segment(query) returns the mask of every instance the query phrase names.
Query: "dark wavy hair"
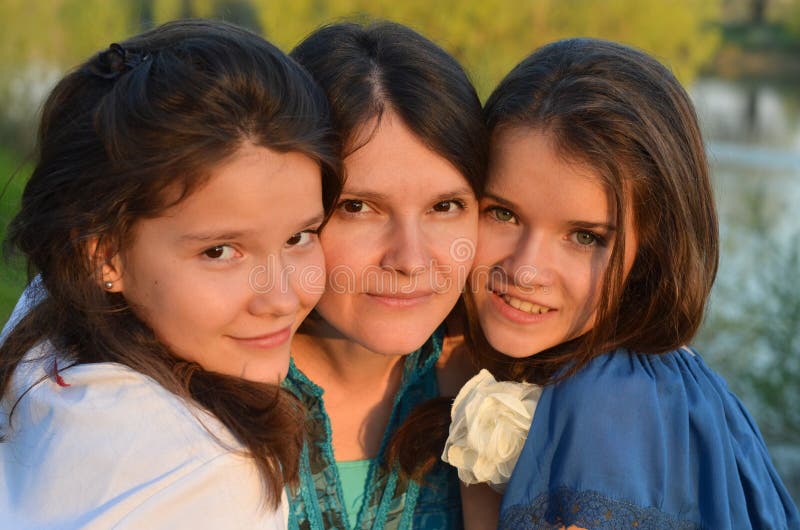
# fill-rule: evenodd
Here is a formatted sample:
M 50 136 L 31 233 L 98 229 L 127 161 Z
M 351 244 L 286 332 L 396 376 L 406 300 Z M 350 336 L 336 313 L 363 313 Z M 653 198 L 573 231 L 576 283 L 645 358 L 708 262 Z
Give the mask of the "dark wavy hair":
M 565 344 L 527 358 L 512 361 L 490 354 L 489 364 L 504 364 L 507 378 L 544 383 L 567 377 L 584 367 L 594 357 L 618 348 L 652 354 L 666 353 L 690 342 L 699 328 L 718 267 L 719 251 L 718 220 L 705 150 L 694 107 L 686 91 L 666 67 L 647 54 L 624 45 L 601 40 L 580 38 L 559 41 L 543 47 L 514 67 L 487 100 L 484 111 L 493 138 L 510 129 L 534 129 L 548 134 L 558 154 L 596 169 L 615 209 L 616 239 L 602 283 L 595 324 L 590 332 Z M 623 265 L 626 211 L 632 212 L 632 226 L 637 238 L 637 255 L 626 279 Z M 481 343 L 479 327 L 473 322 L 469 332 Z
M 23 194 L 21 210 L 9 226 L 8 242 L 28 257 L 30 274 L 38 273 L 48 294 L 14 329 L 0 349 L 0 389 L 5 392 L 15 369 L 30 348 L 45 339 L 74 364 L 118 362 L 150 377 L 175 394 L 193 401 L 217 417 L 241 442 L 257 464 L 271 506 L 277 506 L 284 483 L 295 483 L 303 437 L 303 412 L 298 402 L 277 387 L 207 371 L 197 364 L 177 358 L 132 311 L 122 296 L 102 290 L 97 266 L 129 244 L 137 220 L 156 217 L 194 191 L 209 179 L 209 172 L 247 142 L 281 152 L 301 152 L 320 164 L 325 208 L 329 211 L 341 186 L 336 138 L 330 128 L 325 95 L 302 68 L 261 37 L 233 25 L 216 21 L 189 20 L 170 23 L 110 46 L 65 76 L 52 91 L 45 105 L 39 130 L 37 163 Z M 104 251 L 91 255 L 93 245 Z M 182 192 L 176 202 L 173 190 Z
M 393 111 L 418 138 L 433 151 L 450 162 L 466 179 L 476 195 L 481 195 L 484 186 L 488 161 L 488 136 L 481 114 L 480 100 L 466 73 L 456 60 L 439 46 L 408 27 L 389 21 L 377 21 L 365 25 L 352 22 L 342 22 L 321 27 L 301 42 L 290 55 L 306 68 L 325 91 L 330 105 L 333 126 L 340 138 L 343 158 L 360 147 L 357 141 L 364 126 L 387 111 Z
M 343 158 L 363 145 L 363 128 L 374 119 L 379 120 L 387 110 L 396 113 L 410 130 L 430 149 L 448 161 L 465 177 L 476 196 L 482 195 L 488 167 L 488 134 L 478 96 L 465 71 L 453 57 L 436 44 L 408 27 L 389 21 L 378 21 L 367 24 L 345 22 L 324 26 L 310 35 L 289 54 L 306 67 L 326 93 L 331 109 L 333 127 L 339 135 Z M 419 433 L 427 434 L 434 430 L 442 431 L 442 426 L 436 414 L 412 416 L 400 426 L 388 446 L 382 464 L 390 467 L 399 462 L 404 468 L 420 464 L 417 446 L 420 441 Z M 438 460 L 438 456 L 427 460 L 425 467 L 426 472 Z M 414 476 L 420 482 L 424 473 Z M 449 398 L 441 398 L 440 402 L 449 403 Z
M 511 359 L 492 349 L 481 331 L 468 290 L 465 297 L 468 317 L 466 339 L 477 366 L 489 368 L 498 379 L 553 384 L 577 372 L 595 357 L 619 348 L 650 354 L 666 353 L 688 343 L 699 329 L 718 266 L 719 244 L 717 216 L 704 146 L 693 105 L 679 82 L 665 66 L 641 51 L 607 41 L 579 38 L 549 43 L 525 59 L 504 78 L 485 103 L 484 114 L 493 141 L 498 141 L 503 133 L 520 128 L 546 132 L 561 157 L 593 167 L 600 176 L 615 209 L 616 239 L 603 280 L 595 324 L 589 333 L 527 358 Z M 399 456 L 404 472 L 418 478 L 441 455 L 449 426 L 449 408 L 440 402 L 437 409 L 424 405 L 411 414 L 438 427 L 419 439 L 412 451 Z M 624 212 L 632 211 L 638 251 L 628 277 L 624 277 Z

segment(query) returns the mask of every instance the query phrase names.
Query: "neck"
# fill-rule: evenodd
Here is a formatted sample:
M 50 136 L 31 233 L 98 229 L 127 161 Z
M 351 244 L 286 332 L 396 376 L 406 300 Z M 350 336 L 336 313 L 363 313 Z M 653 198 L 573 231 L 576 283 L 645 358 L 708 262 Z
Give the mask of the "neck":
M 331 382 L 337 382 L 342 385 L 361 384 L 365 381 L 370 381 L 378 385 L 394 383 L 398 384 L 405 356 L 380 354 L 372 351 L 343 335 L 325 321 L 326 320 L 305 321 L 301 331 L 296 334 L 292 343 L 292 354 L 296 365 L 313 381 L 324 388 Z

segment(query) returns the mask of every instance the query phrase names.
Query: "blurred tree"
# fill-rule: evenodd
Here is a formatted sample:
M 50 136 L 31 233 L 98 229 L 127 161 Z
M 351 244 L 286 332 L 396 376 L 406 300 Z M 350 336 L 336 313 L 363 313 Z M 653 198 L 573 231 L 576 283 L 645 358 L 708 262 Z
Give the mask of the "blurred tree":
M 712 57 L 719 42 L 719 31 L 711 24 L 719 16 L 720 0 L 677 0 L 670 2 L 659 0 L 607 0 L 601 3 L 591 0 L 538 0 L 521 3 L 514 0 L 484 0 L 480 2 L 465 2 L 461 0 L 443 0 L 433 3 L 428 0 L 341 0 L 334 2 L 311 0 L 280 1 L 276 0 L 253 0 L 266 37 L 285 49 L 290 48 L 319 24 L 342 18 L 367 16 L 392 19 L 415 28 L 454 54 L 471 72 L 480 92 L 484 97 L 506 72 L 536 47 L 556 39 L 574 36 L 593 36 L 622 42 L 648 51 L 672 67 L 683 83 L 689 83 L 702 65 Z
M 149 15 L 150 20 L 143 21 L 148 25 L 154 25 L 163 23 L 167 21 L 182 18 L 210 18 L 223 19 L 258 32 L 261 30 L 255 10 L 251 1 L 247 0 L 138 0 Z
M 63 69 L 87 58 L 98 49 L 124 37 L 136 30 L 138 21 L 134 14 L 134 5 L 129 2 L 110 3 L 103 0 L 51 0 L 47 2 L 30 2 L 23 0 L 3 0 L 0 4 L 0 20 L 4 20 L 4 28 L 0 35 L 0 145 L 10 145 L 23 154 L 30 152 L 33 142 L 33 122 L 43 98 L 62 74 Z

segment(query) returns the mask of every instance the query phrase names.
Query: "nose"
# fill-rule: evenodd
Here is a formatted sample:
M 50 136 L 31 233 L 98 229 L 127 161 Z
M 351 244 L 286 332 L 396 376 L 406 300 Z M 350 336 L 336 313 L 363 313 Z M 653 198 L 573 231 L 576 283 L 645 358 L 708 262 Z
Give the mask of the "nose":
M 520 289 L 528 289 L 535 291 L 540 288 L 547 289 L 553 285 L 555 276 L 555 265 L 556 249 L 553 247 L 554 243 L 531 232 L 525 232 L 520 238 L 513 252 L 503 261 L 502 266 L 507 276 L 508 281 Z
M 427 247 L 426 239 L 418 222 L 411 220 L 404 220 L 393 224 L 389 229 L 387 237 L 387 247 L 379 263 L 382 268 L 395 271 L 407 276 L 415 276 L 427 270 L 430 265 L 431 257 Z
M 249 287 L 251 294 L 248 305 L 248 310 L 251 314 L 259 316 L 265 315 L 282 316 L 294 314 L 300 305 L 300 299 L 296 290 L 296 283 L 292 281 L 292 275 L 296 273 L 294 265 L 286 264 L 278 257 L 271 255 L 267 260 L 266 265 L 258 265 L 251 272 L 249 278 Z

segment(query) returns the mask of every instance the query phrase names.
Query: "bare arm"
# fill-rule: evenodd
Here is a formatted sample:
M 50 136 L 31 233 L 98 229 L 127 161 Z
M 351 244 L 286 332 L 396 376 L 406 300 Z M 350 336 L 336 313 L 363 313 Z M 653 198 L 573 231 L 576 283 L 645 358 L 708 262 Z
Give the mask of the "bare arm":
M 484 484 L 465 485 L 462 481 L 461 485 L 462 513 L 465 530 L 494 530 L 497 528 L 499 513 L 499 509 L 502 496 Z

